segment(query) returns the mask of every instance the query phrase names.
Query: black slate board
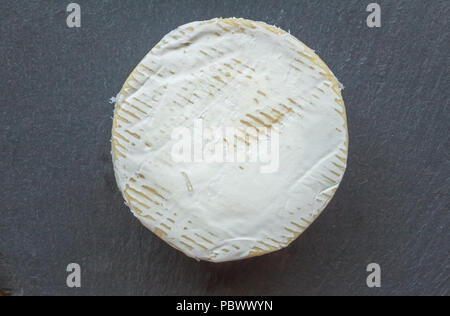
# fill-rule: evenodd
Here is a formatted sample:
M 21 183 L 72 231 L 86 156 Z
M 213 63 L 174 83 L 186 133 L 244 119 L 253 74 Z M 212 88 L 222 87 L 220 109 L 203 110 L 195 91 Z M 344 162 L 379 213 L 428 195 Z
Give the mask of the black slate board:
M 369 29 L 366 24 L 366 5 L 372 1 L 166 1 L 97 1 L 77 0 L 82 9 L 82 28 L 70 30 L 66 25 L 66 7 L 69 1 L 21 1 L 1 0 L 0 5 L 0 150 L 0 287 L 11 289 L 15 295 L 348 295 L 450 295 L 450 240 L 449 236 L 450 142 L 449 24 L 450 4 L 449 0 L 411 1 L 376 1 L 382 6 L 382 28 Z M 348 112 L 350 139 L 350 156 L 346 176 L 333 201 L 313 226 L 288 248 L 273 254 L 244 261 L 220 264 L 199 263 L 174 250 L 142 227 L 127 209 L 116 187 L 110 155 L 110 134 L 113 106 L 107 100 L 119 91 L 128 74 L 147 52 L 167 33 L 181 24 L 220 16 L 261 20 L 288 30 L 318 53 L 345 86 L 344 97 Z M 82 288 L 73 290 L 66 286 L 66 266 L 73 261 L 82 266 Z M 366 286 L 366 266 L 372 262 L 380 263 L 382 270 L 382 288 L 372 290 Z

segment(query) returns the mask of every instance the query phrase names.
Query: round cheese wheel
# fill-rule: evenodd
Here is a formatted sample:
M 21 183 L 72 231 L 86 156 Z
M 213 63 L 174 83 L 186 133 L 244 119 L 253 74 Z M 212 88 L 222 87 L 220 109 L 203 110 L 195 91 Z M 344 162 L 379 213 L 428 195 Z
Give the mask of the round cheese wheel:
M 269 253 L 287 246 L 315 220 L 332 198 L 343 176 L 347 163 L 348 139 L 346 115 L 340 84 L 324 62 L 310 49 L 289 33 L 261 22 L 232 18 L 189 23 L 168 33 L 137 66 L 126 81 L 117 99 L 112 130 L 112 152 L 117 183 L 131 211 L 145 226 L 173 247 L 196 259 L 217 262 L 236 260 Z

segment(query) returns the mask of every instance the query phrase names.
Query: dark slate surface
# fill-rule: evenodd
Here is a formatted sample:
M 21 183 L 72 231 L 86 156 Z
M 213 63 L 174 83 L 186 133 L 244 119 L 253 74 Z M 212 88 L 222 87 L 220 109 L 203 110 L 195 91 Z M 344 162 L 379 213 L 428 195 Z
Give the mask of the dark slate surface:
M 65 25 L 67 1 L 21 1 L 1 0 L 0 5 L 0 171 L 0 287 L 11 289 L 15 295 L 167 295 L 426 295 L 450 295 L 449 189 L 450 185 L 449 27 L 450 1 L 378 1 L 382 7 L 382 28 L 370 30 L 366 25 L 366 6 L 370 1 L 106 1 L 78 1 L 82 8 L 82 28 L 69 30 Z M 184 23 L 218 17 L 234 16 L 266 21 L 288 30 L 318 52 L 345 86 L 344 97 L 348 111 L 351 148 L 347 173 L 340 189 L 326 211 L 304 235 L 285 250 L 255 259 L 223 264 L 197 263 L 174 250 L 142 227 L 126 208 L 114 181 L 109 142 L 113 107 L 107 100 L 119 91 L 128 74 L 141 59 L 167 32 Z M 366 266 L 373 261 L 382 266 L 382 289 L 369 289 L 366 285 Z M 66 266 L 73 261 L 82 266 L 82 289 L 66 288 Z

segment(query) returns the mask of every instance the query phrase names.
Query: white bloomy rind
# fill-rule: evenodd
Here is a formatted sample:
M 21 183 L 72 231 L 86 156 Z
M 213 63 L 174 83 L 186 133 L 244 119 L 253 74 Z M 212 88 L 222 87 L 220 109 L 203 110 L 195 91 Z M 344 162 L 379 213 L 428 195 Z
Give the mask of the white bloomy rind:
M 139 64 L 125 83 L 116 103 L 112 140 L 114 166 L 117 182 L 129 207 L 142 223 L 172 246 L 197 259 L 217 262 L 241 259 L 274 251 L 286 246 L 303 232 L 317 217 L 332 198 L 344 174 L 347 159 L 348 139 L 345 109 L 338 81 L 316 54 L 290 34 L 266 24 L 242 19 L 216 19 L 208 21 L 192 23 L 179 27 L 164 37 Z M 176 142 L 170 138 L 174 128 L 182 126 L 191 128 L 197 119 L 203 119 L 204 126 L 217 127 L 270 127 L 279 130 L 279 168 L 277 172 L 262 174 L 258 163 L 174 163 L 171 158 L 172 145 Z

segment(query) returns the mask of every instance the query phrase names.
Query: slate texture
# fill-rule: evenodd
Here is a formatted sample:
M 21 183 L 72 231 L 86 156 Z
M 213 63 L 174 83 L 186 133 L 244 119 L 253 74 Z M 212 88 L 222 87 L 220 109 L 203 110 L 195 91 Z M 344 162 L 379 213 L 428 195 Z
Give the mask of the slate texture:
M 82 28 L 70 30 L 66 25 L 68 1 L 23 1 L 1 0 L 0 8 L 0 287 L 12 290 L 14 295 L 450 295 L 450 197 L 450 140 L 450 62 L 450 0 L 411 1 L 376 1 L 382 6 L 382 28 L 371 29 L 366 26 L 366 7 L 371 1 L 358 0 L 338 1 L 208 1 L 78 0 L 82 10 Z M 312 227 L 288 248 L 273 254 L 239 262 L 217 264 L 196 262 L 168 246 L 140 225 L 128 210 L 116 187 L 110 154 L 110 133 L 114 107 L 107 101 L 118 92 L 131 70 L 166 33 L 185 23 L 221 16 L 261 20 L 288 30 L 319 54 L 345 86 L 344 97 L 348 113 L 350 140 L 349 164 L 345 178 L 333 201 Z M 66 287 L 66 266 L 74 261 L 82 266 L 82 286 L 79 290 Z M 382 267 L 382 288 L 372 290 L 366 286 L 367 264 L 377 262 Z

